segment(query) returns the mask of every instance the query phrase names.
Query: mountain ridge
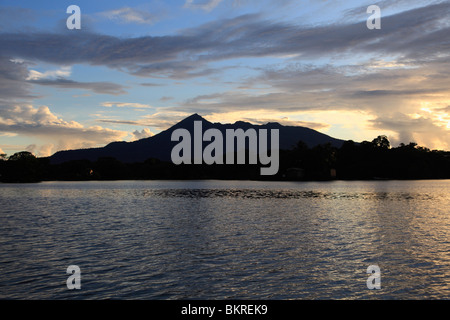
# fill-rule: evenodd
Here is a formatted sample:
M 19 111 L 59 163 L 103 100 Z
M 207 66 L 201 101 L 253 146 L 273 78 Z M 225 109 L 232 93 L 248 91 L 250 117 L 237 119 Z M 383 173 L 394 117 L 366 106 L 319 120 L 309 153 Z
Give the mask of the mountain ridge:
M 74 160 L 86 160 L 95 161 L 100 158 L 105 157 L 113 157 L 120 161 L 128 163 L 138 162 L 142 162 L 148 159 L 153 158 L 163 161 L 170 161 L 171 150 L 178 142 L 171 141 L 171 136 L 173 131 L 180 128 L 186 129 L 193 135 L 194 121 L 201 121 L 202 125 L 203 131 L 213 128 L 219 129 L 224 134 L 227 129 L 241 129 L 246 130 L 252 128 L 256 130 L 261 129 L 280 129 L 280 137 L 279 146 L 281 150 L 287 150 L 293 148 L 299 141 L 303 141 L 308 147 L 313 147 L 317 145 L 329 143 L 333 146 L 338 148 L 346 141 L 335 138 L 306 127 L 298 126 L 286 126 L 282 125 L 277 122 L 270 122 L 266 124 L 257 125 L 242 121 L 237 121 L 233 124 L 212 123 L 205 119 L 196 112 L 171 127 L 151 137 L 145 138 L 133 142 L 120 141 L 112 142 L 102 147 L 59 151 L 49 157 L 51 163 L 56 164 Z

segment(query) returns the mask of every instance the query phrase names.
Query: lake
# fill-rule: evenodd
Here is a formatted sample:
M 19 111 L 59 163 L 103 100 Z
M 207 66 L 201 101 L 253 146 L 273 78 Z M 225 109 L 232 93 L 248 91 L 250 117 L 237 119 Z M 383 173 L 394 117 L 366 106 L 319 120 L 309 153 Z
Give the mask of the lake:
M 37 184 L 0 184 L 0 299 L 272 299 L 450 299 L 450 180 L 436 181 L 356 181 L 308 182 L 198 181 L 45 182 Z M 81 290 L 69 290 L 65 284 L 69 276 L 66 271 L 71 264 L 81 269 Z M 374 265 L 380 268 L 381 289 L 367 289 L 368 267 Z

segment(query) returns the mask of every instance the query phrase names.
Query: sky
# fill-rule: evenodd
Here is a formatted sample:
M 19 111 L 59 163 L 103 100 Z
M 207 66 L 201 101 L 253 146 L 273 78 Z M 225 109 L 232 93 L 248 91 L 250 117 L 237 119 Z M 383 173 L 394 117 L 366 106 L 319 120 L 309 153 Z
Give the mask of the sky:
M 138 0 L 134 1 L 100 0 L 42 1 L 0 0 L 0 153 L 11 154 L 25 150 L 43 158 L 61 150 L 102 146 L 114 141 L 133 141 L 152 136 L 196 112 L 211 122 L 232 123 L 240 120 L 258 124 L 270 122 L 308 127 L 343 140 L 370 141 L 379 135 L 387 135 L 393 147 L 413 142 L 431 149 L 450 150 L 450 1 L 439 1 L 243 0 Z M 366 8 L 376 4 L 381 10 L 381 29 L 368 29 L 367 20 L 371 17 Z M 80 29 L 68 29 L 66 23 L 73 13 L 66 13 L 69 5 L 77 5 L 81 11 Z

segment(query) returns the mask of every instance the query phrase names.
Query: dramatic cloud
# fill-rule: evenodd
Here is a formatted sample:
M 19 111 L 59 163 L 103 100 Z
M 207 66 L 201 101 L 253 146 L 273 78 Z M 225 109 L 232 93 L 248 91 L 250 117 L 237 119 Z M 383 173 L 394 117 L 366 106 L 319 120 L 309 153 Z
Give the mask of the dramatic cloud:
M 124 107 L 134 108 L 141 109 L 145 109 L 152 108 L 152 106 L 145 104 L 137 103 L 133 103 L 115 102 L 103 102 L 101 105 L 104 107 L 113 107 L 113 106 L 121 108 Z
M 372 121 L 373 126 L 377 128 L 381 128 L 395 132 L 396 136 L 391 137 L 395 144 L 404 143 L 415 142 L 435 149 L 450 150 L 450 130 L 446 127 L 437 125 L 436 122 L 429 118 L 421 116 L 417 117 L 413 117 L 400 113 L 396 113 L 395 115 L 387 117 L 381 117 Z
M 40 146 L 38 152 L 37 150 L 38 156 L 43 157 L 47 157 L 52 155 L 56 149 L 55 150 L 55 145 L 50 143 L 51 144 L 45 144 Z
M 69 66 L 64 66 L 59 69 L 55 70 L 49 70 L 44 72 L 40 72 L 35 70 L 30 70 L 28 76 L 26 80 L 37 80 L 51 78 L 62 78 L 69 77 L 71 74 L 71 67 Z
M 191 114 L 184 112 L 176 111 L 168 110 L 170 109 L 161 108 L 162 110 L 155 113 L 143 116 L 138 119 L 134 120 L 100 119 L 96 120 L 97 122 L 104 123 L 117 124 L 130 125 L 150 127 L 159 130 L 165 130 L 174 125 L 178 122 L 189 116 Z
M 263 118 L 259 119 L 253 118 L 242 118 L 243 121 L 249 122 L 254 124 L 261 125 L 269 123 L 275 123 L 275 122 L 285 126 L 301 126 L 317 130 L 327 129 L 331 126 L 328 124 L 312 122 L 308 122 L 302 121 L 292 120 L 286 117 L 285 117 L 280 119 L 274 118 Z
M 77 89 L 90 90 L 96 93 L 102 94 L 119 95 L 125 94 L 124 86 L 109 82 L 81 82 L 60 78 L 55 79 L 48 79 L 30 80 L 27 82 L 34 84 L 46 86 L 50 86 L 67 89 Z
M 145 128 L 140 131 L 139 130 L 135 130 L 132 134 L 133 134 L 133 140 L 138 140 L 150 137 L 154 135 L 148 128 Z
M 184 7 L 189 8 L 197 9 L 201 9 L 206 11 L 208 12 L 212 10 L 218 6 L 222 1 L 223 0 L 209 0 L 205 1 L 193 0 L 186 0 Z
M 137 9 L 128 7 L 124 7 L 119 9 L 107 11 L 100 14 L 100 15 L 109 19 L 118 21 L 121 23 L 128 23 L 147 24 L 151 24 L 155 23 L 158 19 L 158 17 L 148 12 L 146 12 L 141 9 Z
M 440 108 L 433 110 L 436 112 L 442 112 L 446 114 L 448 117 L 450 114 L 450 105 L 445 107 Z
M 242 84 L 243 89 L 198 96 L 187 100 L 178 107 L 171 107 L 172 110 L 186 110 L 207 115 L 222 113 L 242 113 L 248 110 L 252 110 L 260 115 L 264 113 L 286 114 L 293 116 L 311 118 L 312 113 L 321 112 L 321 118 L 325 113 L 334 111 L 360 113 L 366 120 L 384 117 L 394 117 L 395 111 L 408 116 L 413 114 L 415 118 L 423 117 L 434 123 L 429 134 L 421 131 L 424 136 L 435 135 L 440 142 L 433 141 L 432 146 L 444 146 L 450 143 L 448 132 L 448 105 L 450 101 L 450 89 L 447 85 L 450 81 L 448 63 L 430 64 L 421 64 L 405 67 L 396 61 L 370 60 L 357 65 L 348 65 L 334 66 L 330 65 L 318 66 L 299 64 L 292 64 L 277 68 L 267 68 L 262 70 L 258 76 L 246 79 Z M 410 121 L 410 126 L 403 125 L 402 133 L 395 136 L 399 139 L 409 139 L 416 130 L 416 121 Z M 397 133 L 395 125 L 388 126 L 380 124 L 379 129 L 387 129 Z M 430 138 L 420 140 L 419 135 L 415 134 L 415 142 L 430 143 Z M 367 130 L 376 129 L 372 122 L 367 122 Z M 261 91 L 260 87 L 269 88 Z M 403 121 L 408 122 L 408 118 Z
M 153 37 L 121 38 L 83 32 L 71 35 L 42 33 L 18 34 L 0 34 L 0 55 L 33 60 L 37 60 L 66 65 L 85 63 L 93 65 L 104 65 L 141 76 L 164 75 L 175 78 L 197 77 L 212 74 L 217 71 L 207 65 L 211 62 L 238 58 L 295 56 L 304 59 L 314 59 L 338 54 L 342 57 L 354 57 L 356 53 L 389 56 L 399 56 L 404 63 L 433 60 L 438 58 L 448 60 L 450 50 L 448 41 L 450 28 L 446 20 L 450 12 L 450 2 L 442 3 L 414 9 L 383 18 L 383 28 L 375 32 L 366 28 L 365 21 L 347 24 L 334 24 L 310 27 L 266 20 L 257 15 L 246 15 L 226 20 L 217 20 L 198 27 L 181 31 L 178 35 Z
M 0 57 L 0 102 L 3 101 L 21 99 L 30 99 L 34 97 L 30 92 L 32 86 L 24 81 L 28 76 L 28 64 L 20 60 L 16 60 Z
M 206 23 L 168 35 L 154 36 L 119 37 L 82 31 L 74 33 L 24 32 L 4 32 L 0 34 L 0 102 L 9 106 L 20 100 L 30 101 L 35 98 L 32 93 L 39 86 L 88 90 L 94 93 L 115 95 L 126 94 L 127 87 L 110 82 L 76 81 L 69 79 L 72 67 L 78 64 L 106 67 L 140 77 L 153 78 L 138 82 L 138 87 L 145 86 L 153 97 L 152 103 L 164 102 L 173 96 L 174 102 L 165 109 L 145 104 L 125 102 L 104 102 L 105 107 L 144 109 L 152 108 L 155 113 L 142 117 L 130 114 L 130 120 L 117 119 L 110 114 L 97 122 L 141 126 L 164 129 L 196 111 L 210 119 L 230 120 L 234 117 L 259 123 L 266 120 L 301 124 L 322 130 L 330 129 L 329 117 L 339 118 L 342 127 L 350 125 L 340 115 L 354 114 L 352 121 L 362 120 L 354 126 L 365 126 L 366 130 L 386 130 L 400 142 L 408 143 L 410 139 L 433 146 L 449 146 L 450 64 L 450 3 L 446 1 L 416 1 L 412 7 L 407 0 L 397 2 L 384 0 L 377 2 L 391 15 L 382 15 L 382 30 L 368 30 L 366 26 L 366 12 L 362 6 L 344 11 L 348 20 L 336 20 L 320 24 L 302 24 L 265 14 L 250 14 L 210 20 Z M 128 23 L 154 23 L 154 17 L 146 11 L 127 7 L 103 13 L 109 18 Z M 157 92 L 158 81 L 163 78 L 175 79 L 187 85 L 179 94 Z M 219 0 L 186 0 L 183 7 L 209 12 L 221 6 Z M 3 125 L 33 122 L 30 117 L 24 122 L 12 117 L 18 110 L 0 106 L 12 114 L 9 119 L 3 111 Z M 59 118 L 54 122 L 60 127 L 83 133 L 90 128 L 71 128 Z M 33 64 L 56 64 L 57 70 L 37 71 Z M 210 88 L 202 92 L 185 80 L 194 79 Z M 37 118 L 40 112 L 45 120 L 52 118 L 44 111 L 32 107 Z M 222 78 L 230 69 L 234 67 L 231 79 Z M 286 8 L 295 3 L 287 0 L 281 3 Z M 335 7 L 344 1 L 323 4 Z M 147 132 L 134 131 L 136 137 Z M 239 6 L 240 1 L 232 1 Z
M 48 155 L 49 149 L 52 153 L 61 150 L 75 148 L 87 148 L 106 144 L 112 141 L 120 140 L 128 135 L 126 132 L 108 129 L 97 126 L 86 127 L 79 123 L 74 121 L 66 121 L 53 114 L 47 106 L 42 106 L 37 108 L 31 105 L 16 105 L 12 106 L 0 106 L 0 132 L 7 132 L 14 133 L 39 139 L 47 142 L 40 148 L 44 148 Z M 51 144 L 53 145 L 50 149 Z
M 31 144 L 22 149 L 25 151 L 27 151 L 39 157 L 45 157 L 50 156 L 53 154 L 54 146 L 53 144 L 47 144 L 40 146 L 35 145 L 37 144 Z
M 0 101 L 6 102 L 11 100 L 16 101 L 20 99 L 30 100 L 37 97 L 31 93 L 34 85 L 48 86 L 67 89 L 77 89 L 88 90 L 100 94 L 121 95 L 126 93 L 124 86 L 109 82 L 80 82 L 62 78 L 60 76 L 70 76 L 71 72 L 71 67 L 61 67 L 60 69 L 41 72 L 30 69 L 32 63 L 23 61 L 19 59 L 5 58 L 0 57 Z

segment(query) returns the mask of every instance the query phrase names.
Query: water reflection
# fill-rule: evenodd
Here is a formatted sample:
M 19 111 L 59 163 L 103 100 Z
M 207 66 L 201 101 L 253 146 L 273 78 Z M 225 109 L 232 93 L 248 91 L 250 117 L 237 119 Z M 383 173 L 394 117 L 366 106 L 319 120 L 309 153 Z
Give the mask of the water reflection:
M 224 181 L 164 182 L 125 181 L 121 182 L 67 183 L 46 183 L 35 185 L 0 185 L 0 264 L 2 271 L 0 282 L 0 298 L 83 298 L 182 299 L 186 298 L 213 299 L 327 299 L 376 298 L 380 299 L 449 298 L 450 256 L 449 233 L 450 229 L 448 181 L 390 182 L 274 183 Z M 82 292 L 68 292 L 64 285 L 66 278 L 65 270 L 69 264 L 80 265 L 83 275 Z M 372 264 L 380 265 L 382 274 L 382 291 L 369 291 L 366 286 L 366 268 Z
M 275 198 L 278 199 L 300 199 L 311 198 L 335 200 L 341 199 L 382 200 L 389 200 L 393 201 L 402 200 L 406 200 L 425 201 L 438 199 L 440 197 L 432 194 L 396 192 L 391 193 L 385 192 L 331 192 L 313 191 L 291 190 L 292 189 L 282 190 L 252 189 L 167 189 L 157 190 L 152 189 L 136 191 L 136 196 L 151 197 L 176 198 L 220 198 L 265 199 Z

